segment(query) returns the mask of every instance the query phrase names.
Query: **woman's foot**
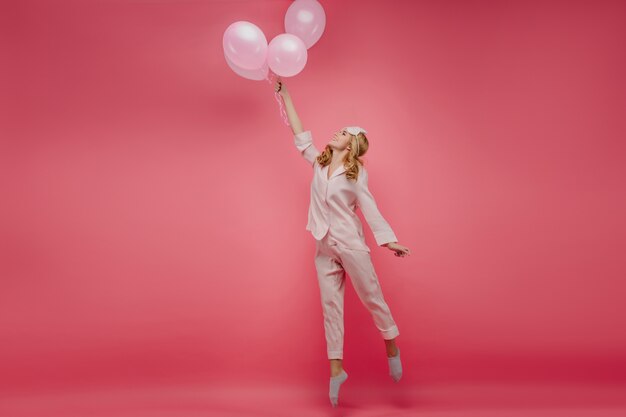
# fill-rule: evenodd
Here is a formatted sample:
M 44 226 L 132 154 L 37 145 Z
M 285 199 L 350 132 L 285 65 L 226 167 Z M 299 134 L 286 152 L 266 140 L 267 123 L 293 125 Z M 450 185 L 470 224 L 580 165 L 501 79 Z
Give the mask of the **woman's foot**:
M 399 381 L 402 375 L 402 366 L 400 356 L 400 349 L 396 347 L 397 351 L 397 355 L 390 357 L 388 352 L 389 374 L 396 383 Z
M 338 375 L 330 377 L 329 391 L 329 395 L 330 401 L 333 407 L 336 407 L 338 404 L 339 391 L 342 383 L 345 382 L 349 375 L 342 369 Z

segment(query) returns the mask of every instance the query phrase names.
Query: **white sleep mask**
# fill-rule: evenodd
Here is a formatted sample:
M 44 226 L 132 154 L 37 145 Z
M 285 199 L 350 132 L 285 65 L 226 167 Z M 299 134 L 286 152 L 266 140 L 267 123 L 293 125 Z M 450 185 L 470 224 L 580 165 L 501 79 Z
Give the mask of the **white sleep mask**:
M 351 127 L 346 127 L 346 131 L 355 136 L 362 132 L 362 133 L 367 134 L 366 130 L 360 127 L 356 126 L 349 126 Z M 357 145 L 356 150 L 356 154 L 358 157 L 359 153 L 359 142 L 357 138 L 356 143 Z
M 351 134 L 356 136 L 357 134 L 361 132 L 367 134 L 367 131 L 364 129 L 360 127 L 356 126 L 352 126 L 350 127 L 346 127 L 346 131 L 347 131 Z

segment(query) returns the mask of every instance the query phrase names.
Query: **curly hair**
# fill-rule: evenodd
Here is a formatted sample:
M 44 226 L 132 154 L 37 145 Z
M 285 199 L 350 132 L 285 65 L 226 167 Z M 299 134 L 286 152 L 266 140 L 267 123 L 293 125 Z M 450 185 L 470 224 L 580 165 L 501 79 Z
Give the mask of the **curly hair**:
M 351 134 L 350 143 L 350 150 L 344 159 L 343 164 L 346 170 L 346 177 L 356 182 L 359 174 L 359 166 L 363 166 L 363 161 L 359 158 L 367 152 L 369 145 L 368 139 L 362 131 L 355 136 Z M 332 160 L 333 149 L 327 144 L 324 150 L 316 158 L 317 162 L 323 167 L 330 164 Z M 357 153 L 357 148 L 358 150 L 358 156 Z

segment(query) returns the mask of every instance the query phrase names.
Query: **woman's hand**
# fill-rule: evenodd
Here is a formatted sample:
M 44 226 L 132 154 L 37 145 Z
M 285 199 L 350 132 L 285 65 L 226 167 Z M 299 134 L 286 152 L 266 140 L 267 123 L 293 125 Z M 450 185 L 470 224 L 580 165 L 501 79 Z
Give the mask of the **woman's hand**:
M 285 84 L 281 79 L 280 77 L 276 79 L 275 86 L 275 91 L 279 93 L 282 97 L 285 97 L 289 95 L 289 93 Z
M 391 242 L 385 245 L 388 249 L 395 251 L 394 255 L 396 256 L 403 257 L 409 255 L 410 255 L 410 249 L 396 242 Z

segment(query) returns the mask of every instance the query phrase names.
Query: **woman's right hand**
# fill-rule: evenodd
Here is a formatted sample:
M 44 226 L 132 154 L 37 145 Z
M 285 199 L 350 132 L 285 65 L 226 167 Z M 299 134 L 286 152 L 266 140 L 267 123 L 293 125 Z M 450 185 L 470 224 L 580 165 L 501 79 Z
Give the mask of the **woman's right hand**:
M 279 94 L 284 97 L 288 95 L 289 95 L 286 85 L 280 78 L 277 78 L 277 79 L 275 83 L 275 91 L 279 93 Z

